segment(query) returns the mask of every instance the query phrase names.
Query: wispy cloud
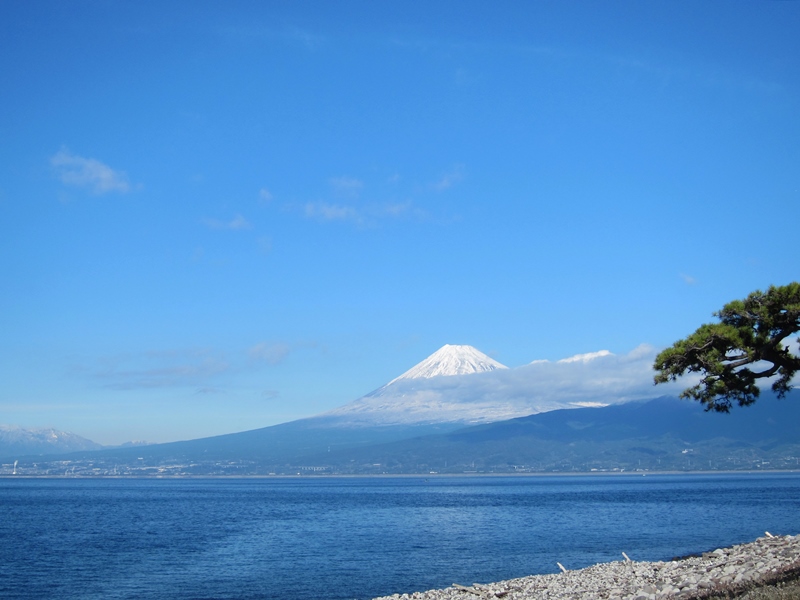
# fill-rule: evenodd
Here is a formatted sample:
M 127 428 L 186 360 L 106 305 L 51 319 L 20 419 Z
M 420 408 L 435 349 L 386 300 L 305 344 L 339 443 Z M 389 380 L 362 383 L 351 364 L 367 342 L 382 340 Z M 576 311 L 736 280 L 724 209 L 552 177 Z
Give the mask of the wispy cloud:
M 367 228 L 377 226 L 382 222 L 393 220 L 426 220 L 430 218 L 430 214 L 416 203 L 416 195 L 443 190 L 453 185 L 463 177 L 463 168 L 459 164 L 442 175 L 438 182 L 419 185 L 410 184 L 411 190 L 405 192 L 396 188 L 403 178 L 396 173 L 375 185 L 368 188 L 362 179 L 349 176 L 334 177 L 327 180 L 328 194 L 315 200 L 284 205 L 289 211 L 298 212 L 308 219 L 326 222 L 348 223 Z
M 428 215 L 425 211 L 417 207 L 410 201 L 369 205 L 357 207 L 353 205 L 322 202 L 307 203 L 303 209 L 305 217 L 323 221 L 347 221 L 363 227 L 376 226 L 380 221 L 406 218 L 423 219 Z
M 362 217 L 357 209 L 352 206 L 322 202 L 309 202 L 304 207 L 304 213 L 306 217 L 326 221 L 347 221 L 362 222 Z
M 282 342 L 262 342 L 250 348 L 248 351 L 251 360 L 259 362 L 266 362 L 267 364 L 274 365 L 281 363 L 287 358 L 291 351 L 289 344 Z
M 248 356 L 252 365 L 262 364 L 277 365 L 285 362 L 288 357 L 294 353 L 299 351 L 316 349 L 320 348 L 318 343 L 312 340 L 298 341 L 289 342 L 277 340 L 260 342 L 250 347 L 247 351 Z
M 575 355 L 567 358 L 562 359 L 557 362 L 562 363 L 568 363 L 581 362 L 585 363 L 599 358 L 609 356 L 613 356 L 611 352 L 607 350 L 601 350 L 599 351 Z M 536 362 L 543 362 L 541 361 L 533 361 Z
M 436 191 L 443 191 L 450 188 L 464 178 L 464 169 L 463 165 L 456 165 L 441 176 L 432 186 Z
M 287 39 L 299 42 L 309 50 L 315 50 L 324 44 L 327 39 L 323 36 L 304 29 L 295 28 L 291 28 L 284 31 L 284 35 Z
M 460 86 L 464 86 L 473 84 L 478 82 L 479 78 L 465 68 L 459 68 L 455 71 L 453 80 L 456 85 Z
M 413 206 L 412 201 L 408 201 L 404 202 L 387 204 L 382 207 L 382 213 L 389 217 L 400 217 L 412 213 L 419 215 L 421 212 Z
M 270 237 L 264 236 L 260 236 L 257 241 L 258 248 L 260 253 L 266 255 L 270 254 L 272 251 L 272 241 Z
M 249 43 L 262 41 L 288 43 L 292 45 L 299 45 L 310 51 L 315 51 L 327 42 L 327 38 L 308 30 L 295 27 L 283 27 L 265 26 L 255 23 L 241 24 L 234 27 L 225 27 L 218 32 L 231 40 Z
M 273 196 L 271 192 L 266 188 L 262 187 L 259 191 L 259 201 L 263 204 L 269 204 L 273 200 Z
M 358 196 L 360 192 L 363 188 L 365 184 L 360 180 L 355 178 L 344 176 L 329 179 L 329 183 L 336 195 L 352 197 Z
M 208 395 L 217 394 L 223 391 L 219 389 L 214 387 L 205 387 L 196 389 L 195 394 L 202 395 Z
M 230 221 L 224 221 L 207 218 L 202 221 L 211 229 L 226 230 L 243 230 L 252 229 L 252 225 L 240 214 L 237 213 Z
M 110 389 L 123 390 L 174 387 L 198 387 L 200 391 L 215 389 L 207 384 L 209 380 L 229 370 L 229 365 L 222 357 L 205 350 L 188 350 L 185 351 L 151 352 L 104 358 L 99 368 L 89 370 L 93 376 L 103 382 L 103 386 Z
M 55 168 L 61 182 L 67 185 L 89 189 L 92 193 L 100 195 L 112 192 L 127 193 L 131 191 L 131 185 L 126 174 L 122 171 L 116 170 L 96 159 L 83 157 L 72 153 L 65 147 L 50 158 L 51 165 Z
M 689 275 L 682 273 L 679 274 L 682 280 L 688 285 L 693 285 L 697 283 L 696 279 L 693 277 Z

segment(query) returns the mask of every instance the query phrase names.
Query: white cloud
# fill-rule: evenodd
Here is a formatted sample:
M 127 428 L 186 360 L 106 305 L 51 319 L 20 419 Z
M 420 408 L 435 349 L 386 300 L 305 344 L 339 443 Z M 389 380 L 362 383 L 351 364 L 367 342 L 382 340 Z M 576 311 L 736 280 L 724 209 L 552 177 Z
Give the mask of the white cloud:
M 306 203 L 303 208 L 304 217 L 325 221 L 348 221 L 361 226 L 373 226 L 382 220 L 393 219 L 427 219 L 427 213 L 414 205 L 411 201 L 369 205 L 358 207 L 348 204 L 329 203 L 321 201 Z
M 360 222 L 362 218 L 358 210 L 351 206 L 331 204 L 324 202 L 314 202 L 312 203 L 307 203 L 304 208 L 304 213 L 306 217 L 329 221 L 348 220 Z
M 414 203 L 413 194 L 401 195 L 395 191 L 385 198 L 376 197 L 380 193 L 371 188 L 369 198 L 361 198 L 361 192 L 366 186 L 362 180 L 347 176 L 342 176 L 327 180 L 331 190 L 330 196 L 294 205 L 286 205 L 289 209 L 300 212 L 304 217 L 321 221 L 349 222 L 365 228 L 373 227 L 390 220 L 430 220 L 429 213 Z M 460 166 L 444 176 L 438 183 L 429 185 L 428 189 L 435 187 L 441 190 L 451 185 L 460 178 Z M 391 176 L 389 184 L 400 180 L 399 176 Z
M 443 191 L 450 188 L 455 184 L 461 181 L 464 177 L 464 170 L 463 165 L 456 165 L 449 171 L 443 174 L 438 181 L 433 184 L 433 188 L 439 191 Z
M 250 348 L 248 352 L 251 360 L 267 363 L 273 365 L 283 362 L 291 352 L 291 348 L 288 344 L 281 342 L 275 342 L 271 343 L 260 343 Z
M 266 255 L 271 253 L 272 249 L 272 242 L 271 238 L 264 236 L 258 238 L 257 242 L 259 250 L 262 254 Z
M 196 390 L 194 394 L 202 395 L 206 395 L 217 394 L 222 392 L 222 390 L 212 387 L 203 387 Z
M 63 148 L 50 159 L 51 164 L 56 170 L 60 179 L 64 184 L 88 189 L 97 195 L 112 192 L 126 193 L 131 191 L 131 186 L 125 173 L 113 169 L 107 165 L 95 159 L 84 157 L 70 153 L 68 149 Z
M 319 349 L 318 342 L 311 340 L 297 340 L 289 342 L 275 340 L 260 342 L 252 346 L 246 351 L 252 367 L 256 366 L 260 363 L 265 363 L 269 365 L 277 365 L 283 363 L 291 355 L 300 352 Z
M 464 86 L 474 84 L 478 82 L 479 78 L 473 73 L 466 69 L 462 67 L 456 69 L 453 80 L 456 85 L 460 86 Z
M 240 214 L 237 213 L 230 221 L 222 221 L 215 219 L 204 219 L 203 221 L 209 228 L 214 229 L 239 230 L 252 229 L 252 225 Z
M 382 212 L 386 215 L 392 217 L 399 217 L 403 215 L 408 213 L 412 208 L 412 204 L 409 200 L 408 202 L 388 204 L 382 208 Z
M 230 229 L 248 229 L 252 228 L 251 224 L 243 217 L 238 214 L 226 225 Z
M 152 352 L 105 358 L 101 368 L 94 370 L 93 375 L 104 383 L 104 387 L 120 390 L 128 390 L 150 388 L 198 386 L 200 390 L 213 389 L 206 382 L 230 369 L 228 363 L 221 357 L 204 350 L 189 350 L 187 351 Z
M 696 284 L 696 279 L 693 277 L 689 275 L 683 273 L 679 273 L 680 276 L 687 285 L 692 285 Z
M 654 385 L 652 364 L 657 352 L 653 347 L 643 345 L 624 355 L 617 355 L 604 351 L 582 354 L 554 362 L 548 361 L 538 361 L 513 369 L 489 373 L 477 387 L 476 394 L 499 400 L 506 396 L 522 403 L 529 402 L 535 405 L 583 405 L 587 403 L 613 403 L 670 394 L 683 389 L 684 385 Z
M 330 178 L 329 183 L 337 195 L 344 196 L 357 196 L 364 187 L 364 183 L 360 180 L 351 177 L 341 176 L 342 177 Z
M 261 188 L 259 191 L 259 198 L 260 202 L 264 204 L 268 204 L 273 198 L 272 193 L 266 188 Z
M 564 363 L 581 362 L 585 363 L 593 360 L 599 358 L 613 355 L 607 350 L 600 350 L 600 351 L 581 354 L 574 355 L 574 356 L 562 359 L 557 362 Z
M 308 51 L 315 51 L 326 43 L 327 37 L 312 31 L 295 27 L 280 27 L 273 23 L 266 25 L 256 22 L 238 24 L 234 26 L 226 26 L 218 30 L 218 33 L 238 43 L 244 42 L 248 44 L 262 40 L 270 42 L 277 42 L 303 47 Z

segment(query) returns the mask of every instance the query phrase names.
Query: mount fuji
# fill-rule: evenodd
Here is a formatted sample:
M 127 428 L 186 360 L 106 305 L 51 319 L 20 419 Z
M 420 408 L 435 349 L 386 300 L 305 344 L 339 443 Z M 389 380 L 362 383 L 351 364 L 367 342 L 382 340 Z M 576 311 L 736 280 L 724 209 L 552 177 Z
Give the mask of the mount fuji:
M 526 389 L 521 395 L 515 382 L 519 377 L 519 369 L 510 369 L 470 345 L 445 345 L 409 370 L 378 389 L 350 403 L 322 414 L 311 419 L 342 427 L 366 427 L 375 426 L 449 424 L 470 425 L 499 421 L 562 408 L 574 408 L 580 404 L 560 399 L 544 399 Z
M 432 378 L 438 376 L 444 376 L 463 375 L 486 372 L 508 368 L 471 346 L 467 345 L 451 345 L 447 344 L 413 367 L 381 388 L 381 390 L 401 380 L 410 379 Z
M 350 403 L 319 415 L 258 429 L 206 438 L 131 448 L 106 449 L 85 454 L 79 460 L 102 459 L 112 466 L 124 464 L 162 468 L 166 465 L 182 465 L 186 474 L 217 472 L 225 465 L 247 465 L 248 472 L 291 471 L 308 460 L 344 450 L 450 432 L 467 426 L 487 424 L 560 409 L 613 404 L 652 394 L 651 349 L 641 347 L 626 355 L 616 356 L 607 351 L 585 354 L 559 361 L 538 360 L 515 368 L 509 368 L 469 345 L 445 345 L 430 356 L 381 387 Z

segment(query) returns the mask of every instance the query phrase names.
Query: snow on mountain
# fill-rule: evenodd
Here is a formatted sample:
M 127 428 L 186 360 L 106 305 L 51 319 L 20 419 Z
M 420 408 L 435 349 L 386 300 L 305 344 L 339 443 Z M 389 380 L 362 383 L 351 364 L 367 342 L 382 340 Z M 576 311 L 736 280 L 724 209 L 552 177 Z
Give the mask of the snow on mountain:
M 387 384 L 391 385 L 399 380 L 408 379 L 413 379 L 472 374 L 508 368 L 470 345 L 454 345 L 446 344 L 427 358 Z
M 78 435 L 50 428 L 26 429 L 16 426 L 0 425 L 0 456 L 44 454 L 54 454 L 78 451 L 99 449 L 103 446 Z
M 653 395 L 651 357 L 646 353 L 618 357 L 605 350 L 576 356 L 558 362 L 538 361 L 513 369 L 508 368 L 470 346 L 446 345 L 432 355 L 380 388 L 348 404 L 318 416 L 335 426 L 364 427 L 380 425 L 459 424 L 486 423 L 560 409 L 613 403 Z

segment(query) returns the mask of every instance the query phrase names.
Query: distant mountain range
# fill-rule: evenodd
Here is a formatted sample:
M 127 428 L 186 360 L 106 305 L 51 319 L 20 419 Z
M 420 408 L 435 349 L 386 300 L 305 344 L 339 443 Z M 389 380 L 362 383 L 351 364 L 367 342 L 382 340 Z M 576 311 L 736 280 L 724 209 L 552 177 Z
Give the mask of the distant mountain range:
M 768 393 L 752 407 L 733 409 L 730 415 L 705 413 L 697 402 L 682 401 L 672 397 L 631 399 L 616 393 L 614 379 L 602 370 L 611 360 L 621 360 L 640 368 L 638 358 L 617 357 L 606 351 L 580 355 L 554 363 L 540 361 L 511 370 L 470 346 L 447 346 L 379 389 L 347 405 L 318 416 L 251 431 L 180 442 L 109 449 L 75 436 L 83 445 L 65 445 L 69 435 L 54 431 L 50 439 L 64 440 L 64 445 L 5 443 L 0 431 L 0 455 L 6 469 L 12 460 L 19 460 L 18 472 L 30 474 L 137 475 L 235 475 L 321 473 L 539 472 L 560 471 L 703 470 L 800 467 L 800 394 L 792 392 L 789 399 L 778 401 Z M 535 373 L 551 374 L 565 368 L 580 369 L 599 382 L 592 403 L 573 393 L 578 384 L 561 387 L 561 396 L 536 396 L 536 387 L 520 387 L 514 383 Z M 520 392 L 533 389 L 530 398 Z
M 140 441 L 127 442 L 118 446 L 105 446 L 70 432 L 62 431 L 52 428 L 38 428 L 28 429 L 16 426 L 0 425 L 0 457 L 39 455 L 42 456 L 63 454 L 81 451 L 107 450 L 117 448 L 138 448 L 148 445 L 148 442 Z
M 29 429 L 13 426 L 0 425 L 0 456 L 40 454 L 56 454 L 87 450 L 100 450 L 103 446 L 92 441 L 74 434 L 50 428 Z

